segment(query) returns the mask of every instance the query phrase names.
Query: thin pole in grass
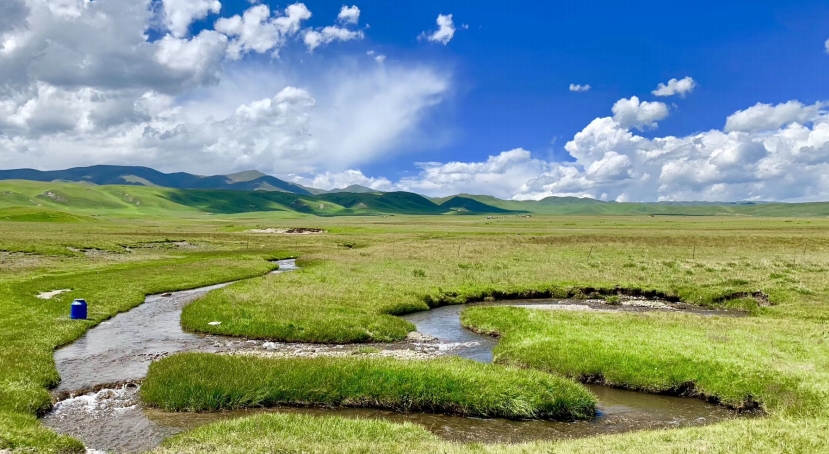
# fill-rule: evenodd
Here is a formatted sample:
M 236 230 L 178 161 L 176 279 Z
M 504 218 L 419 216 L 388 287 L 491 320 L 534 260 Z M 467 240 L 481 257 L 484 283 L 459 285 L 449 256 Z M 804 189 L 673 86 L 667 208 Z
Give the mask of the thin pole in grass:
M 591 246 L 589 253 L 587 259 L 588 257 L 588 261 L 591 257 L 592 255 L 592 251 L 594 247 L 595 246 Z
M 696 260 L 695 259 L 695 253 L 696 245 L 694 244 L 693 248 L 692 257 L 692 261 Z
M 459 242 L 458 246 L 457 255 L 459 259 L 460 257 L 461 245 Z

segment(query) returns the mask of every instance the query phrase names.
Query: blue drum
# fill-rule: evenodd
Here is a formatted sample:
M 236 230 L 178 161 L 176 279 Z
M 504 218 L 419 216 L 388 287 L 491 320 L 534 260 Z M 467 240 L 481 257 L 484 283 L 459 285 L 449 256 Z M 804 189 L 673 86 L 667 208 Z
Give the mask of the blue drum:
M 77 319 L 82 320 L 87 319 L 87 302 L 83 299 L 75 299 L 71 305 L 70 316 L 71 319 Z

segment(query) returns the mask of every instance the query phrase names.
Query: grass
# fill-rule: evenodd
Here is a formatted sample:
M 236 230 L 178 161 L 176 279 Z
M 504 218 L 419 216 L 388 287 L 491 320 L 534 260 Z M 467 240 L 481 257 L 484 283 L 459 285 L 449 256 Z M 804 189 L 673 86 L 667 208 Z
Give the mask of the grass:
M 263 274 L 272 266 L 263 260 L 285 250 L 299 256 L 303 270 L 233 285 L 189 307 L 236 336 L 251 333 L 273 339 L 369 342 L 403 338 L 411 326 L 392 315 L 444 304 L 475 301 L 489 297 L 576 293 L 587 288 L 612 289 L 616 286 L 653 290 L 705 305 L 751 309 L 752 316 L 741 319 L 645 315 L 630 320 L 597 314 L 574 316 L 568 322 L 595 330 L 598 345 L 591 365 L 634 386 L 667 386 L 689 378 L 721 398 L 737 400 L 748 392 L 764 402 L 769 415 L 759 420 L 740 420 L 709 427 L 622 435 L 548 445 L 526 445 L 527 452 L 555 449 L 564 452 L 658 452 L 709 451 L 820 452 L 825 445 L 829 384 L 826 325 L 829 321 L 829 220 L 824 218 L 774 219 L 680 217 L 548 217 L 487 219 L 483 216 L 321 218 L 284 212 L 205 216 L 201 211 L 178 208 L 171 202 L 132 193 L 143 203 L 125 210 L 94 209 L 95 199 L 72 214 L 97 215 L 91 222 L 0 222 L 0 352 L 0 449 L 32 449 L 46 452 L 80 448 L 76 441 L 56 436 L 39 425 L 33 415 L 49 406 L 48 388 L 57 382 L 51 351 L 81 335 L 93 323 L 66 321 L 67 304 L 75 297 L 87 296 L 96 322 L 141 302 L 144 294 Z M 572 340 L 574 351 L 595 341 L 547 328 L 562 325 L 545 321 L 507 330 L 499 359 L 521 350 L 510 339 L 526 339 L 525 360 L 545 341 L 530 335 Z M 250 228 L 309 227 L 327 230 L 321 235 L 257 235 L 243 233 Z M 760 308 L 752 298 L 720 300 L 726 296 L 759 290 L 769 295 L 773 306 Z M 448 450 L 516 451 L 517 447 L 440 444 Z M 624 375 L 624 360 L 638 365 L 654 363 L 664 369 Z M 47 301 L 34 298 L 37 293 L 62 288 L 76 289 Z M 192 330 L 211 330 L 196 316 L 184 321 Z M 337 451 L 340 444 L 320 442 L 313 450 Z M 530 366 L 548 370 L 556 355 Z M 111 192 L 101 203 L 129 200 Z M 83 186 L 77 186 L 65 195 L 87 195 Z M 574 357 L 572 352 L 557 350 L 562 361 Z M 39 185 L 23 196 L 36 196 L 44 191 Z M 121 187 L 101 187 L 100 191 L 122 191 Z M 733 387 L 721 378 L 737 376 Z M 46 209 L 55 203 L 35 198 Z M 402 452 L 406 446 L 382 445 Z M 160 188 L 134 188 L 152 192 Z
M 41 426 L 34 417 L 47 411 L 52 405 L 49 392 L 60 380 L 53 361 L 53 350 L 78 338 L 88 329 L 120 312 L 125 311 L 143 302 L 145 295 L 196 287 L 261 275 L 273 269 L 275 265 L 267 260 L 281 254 L 277 252 L 241 252 L 201 251 L 185 252 L 163 248 L 125 252 L 122 247 L 111 244 L 111 240 L 85 231 L 76 238 L 68 233 L 61 234 L 60 224 L 47 224 L 41 229 L 24 230 L 16 223 L 14 228 L 4 231 L 3 246 L 10 250 L 26 248 L 27 252 L 0 252 L 0 339 L 0 449 L 18 449 L 31 448 L 47 452 L 70 452 L 83 448 L 76 440 L 59 436 Z M 84 297 L 89 302 L 89 321 L 69 320 L 68 311 L 72 298 Z M 37 299 L 38 293 L 65 288 L 73 290 L 48 300 Z M 92 255 L 67 251 L 67 247 L 79 248 L 96 247 Z M 130 243 L 130 239 L 122 236 L 115 243 Z
M 316 238 L 326 247 L 301 255 L 302 270 L 289 275 L 252 281 L 222 289 L 185 308 L 181 324 L 192 331 L 276 340 L 333 343 L 401 340 L 413 326 L 392 316 L 446 304 L 526 297 L 587 297 L 593 292 L 614 295 L 617 287 L 661 294 L 708 307 L 738 309 L 774 317 L 795 317 L 829 321 L 829 305 L 806 303 L 819 300 L 819 290 L 826 287 L 825 234 L 804 223 L 801 231 L 780 230 L 788 223 L 757 223 L 757 230 L 734 230 L 736 222 L 722 228 L 722 222 L 675 223 L 621 220 L 618 227 L 587 224 L 587 228 L 570 228 L 533 221 L 492 226 L 481 221 L 467 223 L 483 231 L 471 233 L 419 231 L 417 226 L 382 224 L 356 231 L 336 232 L 335 238 Z M 758 290 L 768 293 L 777 307 L 760 307 L 755 299 L 733 297 Z M 389 240 L 383 229 L 414 229 L 401 240 Z M 811 259 L 802 258 L 802 243 L 811 243 Z M 747 241 L 754 249 L 734 246 L 735 241 Z M 771 273 L 779 273 L 788 279 L 768 280 Z M 223 322 L 218 326 L 207 325 L 216 319 Z
M 169 439 L 155 452 L 164 453 L 236 452 L 240 453 L 337 452 L 359 453 L 368 452 L 384 452 L 392 446 L 416 448 L 426 443 L 439 445 L 437 438 L 416 424 L 398 424 L 375 420 L 358 420 L 338 417 L 320 418 L 310 416 L 277 414 L 263 414 L 252 417 L 212 424 Z
M 824 412 L 827 397 L 825 389 L 812 385 L 820 375 L 804 366 L 804 358 L 827 358 L 829 347 L 805 337 L 795 340 L 815 328 L 812 324 L 795 321 L 771 324 L 760 318 L 733 318 L 664 313 L 618 314 L 589 314 L 565 311 L 542 311 L 508 307 L 476 307 L 465 309 L 462 314 L 462 324 L 479 332 L 501 335 L 501 339 L 494 352 L 496 362 L 547 371 L 582 381 L 591 381 L 655 393 L 680 394 L 707 398 L 733 408 L 750 409 L 759 404 L 771 413 L 812 414 Z M 819 360 L 821 366 L 829 365 L 825 360 Z
M 714 426 L 670 430 L 648 431 L 583 439 L 505 445 L 465 444 L 442 441 L 423 428 L 413 424 L 397 424 L 374 420 L 282 414 L 263 414 L 256 416 L 211 424 L 167 439 L 154 453 L 160 454 L 221 453 L 330 453 L 334 454 L 436 452 L 448 454 L 488 454 L 492 453 L 511 454 L 545 453 L 572 454 L 657 452 L 679 454 L 702 452 L 709 454 L 802 453 L 826 452 L 829 448 L 829 424 L 824 422 L 781 420 L 773 422 L 761 419 L 745 421 L 730 421 Z
M 515 419 L 585 419 L 595 415 L 595 399 L 586 388 L 569 380 L 540 372 L 479 363 L 459 358 L 448 358 L 431 361 L 404 361 L 382 358 L 319 358 L 281 359 L 189 353 L 176 355 L 153 363 L 141 389 L 142 400 L 167 411 L 214 411 L 285 405 L 343 407 L 363 407 L 484 417 L 501 417 Z

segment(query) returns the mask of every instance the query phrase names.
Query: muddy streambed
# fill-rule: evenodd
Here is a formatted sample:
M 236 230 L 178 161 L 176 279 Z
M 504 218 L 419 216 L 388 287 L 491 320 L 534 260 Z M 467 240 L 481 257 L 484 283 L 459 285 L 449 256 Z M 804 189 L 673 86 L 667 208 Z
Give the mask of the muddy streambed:
M 653 428 L 671 428 L 707 424 L 735 417 L 735 413 L 699 400 L 647 394 L 589 385 L 599 399 L 599 416 L 595 420 L 573 422 L 484 419 L 420 413 L 404 413 L 367 409 L 281 408 L 209 413 L 169 413 L 143 407 L 139 398 L 139 386 L 153 360 L 178 352 L 186 351 L 298 357 L 361 355 L 360 345 L 323 345 L 267 342 L 188 333 L 181 330 L 180 317 L 183 307 L 207 292 L 228 285 L 223 284 L 171 294 L 147 296 L 145 303 L 90 330 L 76 342 L 56 351 L 55 359 L 62 381 L 54 393 L 61 399 L 42 422 L 57 431 L 81 439 L 89 449 L 113 452 L 140 452 L 156 447 L 165 437 L 212 422 L 264 412 L 294 413 L 380 419 L 421 424 L 439 436 L 453 441 L 495 442 L 516 442 L 580 437 Z M 490 363 L 497 339 L 476 334 L 461 327 L 459 317 L 462 306 L 447 306 L 402 317 L 416 324 L 418 331 L 403 342 L 390 344 L 372 344 L 379 351 L 371 354 L 409 359 L 426 359 L 444 355 L 455 355 Z M 543 310 L 689 310 L 650 301 L 630 301 L 618 306 L 609 306 L 600 301 L 571 301 L 533 300 L 482 304 L 508 304 Z M 294 260 L 279 261 L 279 273 L 297 269 Z M 720 312 L 696 310 L 702 315 Z

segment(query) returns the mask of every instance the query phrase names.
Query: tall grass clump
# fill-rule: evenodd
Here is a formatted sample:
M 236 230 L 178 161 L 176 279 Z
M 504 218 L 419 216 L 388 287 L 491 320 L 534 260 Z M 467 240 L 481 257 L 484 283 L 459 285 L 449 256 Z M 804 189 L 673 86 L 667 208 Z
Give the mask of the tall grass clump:
M 479 363 L 459 358 L 448 358 L 430 361 L 405 361 L 383 358 L 298 358 L 294 359 L 266 358 L 189 353 L 172 356 L 152 364 L 141 390 L 142 398 L 149 404 L 170 411 L 210 411 L 286 405 L 299 406 L 364 407 L 488 417 L 502 417 L 516 419 L 585 419 L 595 415 L 595 398 L 585 387 L 569 380 L 540 372 Z

